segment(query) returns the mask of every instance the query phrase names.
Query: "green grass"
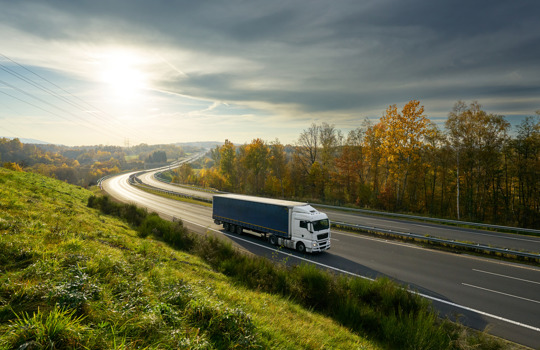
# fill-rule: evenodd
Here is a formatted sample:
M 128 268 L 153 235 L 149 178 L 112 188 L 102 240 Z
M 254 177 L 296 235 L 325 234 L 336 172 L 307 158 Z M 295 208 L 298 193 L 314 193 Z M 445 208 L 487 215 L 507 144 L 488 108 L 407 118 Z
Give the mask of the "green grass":
M 190 234 L 180 222 L 167 222 L 132 205 L 119 204 L 82 189 L 29 173 L 17 173 L 0 169 L 0 349 L 25 348 L 64 349 L 73 348 L 102 349 L 150 348 L 155 349 L 501 349 L 503 344 L 482 333 L 469 333 L 461 326 L 437 318 L 426 300 L 408 292 L 387 279 L 371 282 L 361 279 L 335 275 L 308 265 L 289 267 L 281 263 L 243 254 L 221 239 Z
M 215 269 L 201 258 L 173 248 L 151 235 L 133 229 L 130 224 L 87 207 L 91 192 L 31 173 L 16 173 L 0 168 L 0 349 L 16 349 L 20 347 L 50 349 L 129 349 L 133 348 L 164 349 L 267 349 L 380 349 L 380 345 L 356 334 L 332 319 L 309 311 L 287 298 L 244 287 Z M 139 214 L 132 207 L 123 213 L 136 221 Z

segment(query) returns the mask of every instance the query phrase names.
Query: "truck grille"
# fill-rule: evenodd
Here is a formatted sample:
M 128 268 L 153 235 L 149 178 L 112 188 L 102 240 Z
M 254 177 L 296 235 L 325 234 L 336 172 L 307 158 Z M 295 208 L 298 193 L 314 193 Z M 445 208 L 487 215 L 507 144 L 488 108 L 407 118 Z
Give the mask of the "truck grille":
M 318 240 L 320 240 L 327 239 L 328 237 L 328 233 L 324 233 L 326 234 L 321 234 L 317 236 Z

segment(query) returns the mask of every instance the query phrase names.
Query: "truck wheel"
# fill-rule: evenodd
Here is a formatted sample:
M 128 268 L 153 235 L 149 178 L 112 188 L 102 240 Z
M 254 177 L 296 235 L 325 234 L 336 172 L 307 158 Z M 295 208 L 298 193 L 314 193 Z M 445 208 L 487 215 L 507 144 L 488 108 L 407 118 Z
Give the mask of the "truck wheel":
M 306 248 L 304 244 L 305 243 L 299 242 L 298 241 L 296 248 L 300 253 L 304 253 L 306 252 Z
M 238 235 L 242 235 L 243 231 L 243 228 L 241 226 L 237 226 L 236 228 L 236 232 Z
M 275 245 L 273 246 L 277 245 L 277 237 L 273 235 L 272 234 L 269 238 L 269 240 L 270 244 Z

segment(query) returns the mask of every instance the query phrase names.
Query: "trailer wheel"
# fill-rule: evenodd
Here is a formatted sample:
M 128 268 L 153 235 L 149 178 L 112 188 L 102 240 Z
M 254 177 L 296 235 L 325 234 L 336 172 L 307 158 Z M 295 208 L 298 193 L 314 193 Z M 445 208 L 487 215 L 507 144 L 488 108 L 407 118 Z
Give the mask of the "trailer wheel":
M 230 227 L 229 232 L 234 233 L 235 233 L 236 229 L 236 225 L 232 224 L 230 224 Z
M 304 244 L 305 243 L 299 242 L 298 241 L 296 248 L 300 253 L 304 253 L 306 252 L 306 248 Z
M 236 232 L 238 235 L 242 235 L 243 231 L 243 228 L 241 226 L 237 226 L 236 228 Z
M 269 239 L 270 243 L 271 244 L 275 246 L 276 244 L 277 246 L 277 237 L 273 235 L 270 235 Z
M 225 223 L 224 222 L 223 227 L 225 231 L 229 231 L 229 223 Z

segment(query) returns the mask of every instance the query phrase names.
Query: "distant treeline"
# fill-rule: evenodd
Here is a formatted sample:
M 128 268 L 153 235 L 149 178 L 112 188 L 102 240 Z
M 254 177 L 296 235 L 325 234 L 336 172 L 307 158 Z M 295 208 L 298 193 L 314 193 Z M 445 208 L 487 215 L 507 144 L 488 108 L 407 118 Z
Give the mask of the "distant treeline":
M 98 179 L 106 175 L 118 173 L 122 171 L 134 169 L 143 169 L 146 163 L 163 163 L 185 156 L 186 152 L 200 151 L 197 149 L 188 149 L 174 145 L 149 145 L 143 144 L 131 147 L 105 146 L 90 146 L 72 147 L 53 145 L 45 145 L 23 144 L 17 139 L 0 138 L 0 164 L 8 163 L 11 168 L 17 167 L 24 170 L 38 173 L 74 184 L 86 187 L 95 184 Z
M 196 172 L 187 165 L 182 166 L 175 175 L 175 181 L 189 183 L 231 191 L 257 195 L 297 199 L 420 214 L 457 219 L 540 228 L 540 114 L 526 118 L 511 135 L 511 126 L 504 116 L 485 112 L 478 103 L 467 104 L 457 102 L 445 123 L 445 129 L 441 130 L 424 115 L 424 109 L 418 101 L 410 101 L 399 111 L 396 105 L 390 106 L 376 125 L 366 120 L 357 128 L 344 135 L 331 124 L 312 125 L 301 133 L 295 145 L 284 146 L 277 140 L 269 143 L 256 138 L 251 143 L 237 146 L 228 141 L 212 150 L 210 159 L 206 161 L 204 170 Z

